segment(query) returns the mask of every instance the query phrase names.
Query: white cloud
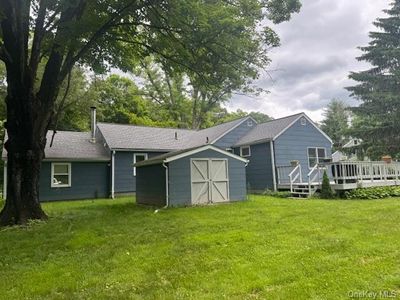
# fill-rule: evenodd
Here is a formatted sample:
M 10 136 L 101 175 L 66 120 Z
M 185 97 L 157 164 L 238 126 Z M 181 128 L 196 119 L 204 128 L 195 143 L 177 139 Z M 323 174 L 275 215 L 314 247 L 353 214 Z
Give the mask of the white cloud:
M 362 70 L 369 66 L 355 59 L 361 54 L 357 47 L 366 45 L 369 41 L 368 32 L 375 29 L 372 23 L 377 17 L 384 15 L 382 10 L 389 6 L 389 0 L 376 0 L 372 1 L 362 0 L 305 0 L 300 13 L 293 16 L 289 22 L 273 26 L 280 36 L 282 45 L 271 53 L 272 63 L 268 68 L 270 72 L 262 76 L 256 84 L 269 90 L 269 94 L 257 99 L 241 96 L 236 96 L 226 105 L 230 110 L 239 108 L 247 111 L 256 110 L 266 113 L 276 118 L 303 111 L 310 115 L 316 121 L 321 121 L 323 109 L 332 98 L 339 98 L 354 106 L 358 102 L 350 97 L 344 87 L 354 84 L 348 77 L 350 71 Z

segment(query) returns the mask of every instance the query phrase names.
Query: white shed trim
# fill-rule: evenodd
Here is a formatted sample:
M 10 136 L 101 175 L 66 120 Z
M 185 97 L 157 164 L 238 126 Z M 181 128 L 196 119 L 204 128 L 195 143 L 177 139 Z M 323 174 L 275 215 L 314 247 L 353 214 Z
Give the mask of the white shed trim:
M 182 153 L 167 158 L 163 161 L 166 163 L 180 159 L 203 151 L 208 150 L 210 149 L 225 155 L 241 161 L 246 163 L 249 161 L 248 160 L 231 153 L 223 150 L 212 145 L 206 145 L 202 147 L 201 147 Z

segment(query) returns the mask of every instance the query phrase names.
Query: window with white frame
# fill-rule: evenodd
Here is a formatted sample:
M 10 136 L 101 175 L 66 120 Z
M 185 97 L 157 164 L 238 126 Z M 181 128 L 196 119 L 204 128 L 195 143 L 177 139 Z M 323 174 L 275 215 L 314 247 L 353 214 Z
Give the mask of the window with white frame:
M 247 157 L 251 156 L 251 153 L 250 146 L 242 146 L 244 147 L 240 147 L 240 156 L 243 157 Z
M 148 154 L 146 153 L 135 153 L 133 157 L 133 164 L 136 164 L 137 163 L 148 159 Z M 136 176 L 136 167 L 133 167 L 133 176 Z
M 55 188 L 58 187 L 71 187 L 71 164 L 69 163 L 52 163 L 51 166 L 51 187 Z
M 305 126 L 307 123 L 306 118 L 302 117 L 300 120 L 302 126 Z
M 253 121 L 251 120 L 247 120 L 247 125 L 248 127 L 252 127 L 253 125 Z
M 312 168 L 318 163 L 321 163 L 326 156 L 326 150 L 325 148 L 313 147 L 312 148 L 308 148 L 308 159 L 309 167 Z

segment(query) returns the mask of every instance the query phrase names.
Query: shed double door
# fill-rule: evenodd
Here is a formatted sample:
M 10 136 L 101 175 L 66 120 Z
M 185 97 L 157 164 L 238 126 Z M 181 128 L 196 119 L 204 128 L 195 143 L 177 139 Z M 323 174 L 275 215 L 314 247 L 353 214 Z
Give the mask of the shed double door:
M 228 164 L 227 159 L 191 159 L 191 188 L 192 204 L 203 204 L 217 202 L 225 202 L 229 201 L 229 187 Z

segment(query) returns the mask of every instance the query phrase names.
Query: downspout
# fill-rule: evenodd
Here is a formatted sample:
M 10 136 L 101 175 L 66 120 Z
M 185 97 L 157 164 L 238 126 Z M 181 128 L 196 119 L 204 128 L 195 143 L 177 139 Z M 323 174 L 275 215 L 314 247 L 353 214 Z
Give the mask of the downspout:
M 7 178 L 8 180 L 7 175 L 7 160 L 4 161 L 3 174 L 3 199 L 6 200 L 7 196 Z
M 166 177 L 165 181 L 166 187 L 166 205 L 162 208 L 167 208 L 169 205 L 169 182 L 168 177 L 169 179 L 168 175 L 169 177 L 168 167 L 165 163 L 164 161 L 163 164 L 162 164 L 166 171 L 165 175 Z
M 274 144 L 272 139 L 270 142 L 271 164 L 272 164 L 273 185 L 273 190 L 276 191 L 277 191 L 276 176 L 275 158 L 274 151 Z
M 115 173 L 114 175 L 115 167 L 114 169 L 115 161 L 115 150 L 112 151 L 111 160 L 111 198 L 114 199 L 115 197 Z

